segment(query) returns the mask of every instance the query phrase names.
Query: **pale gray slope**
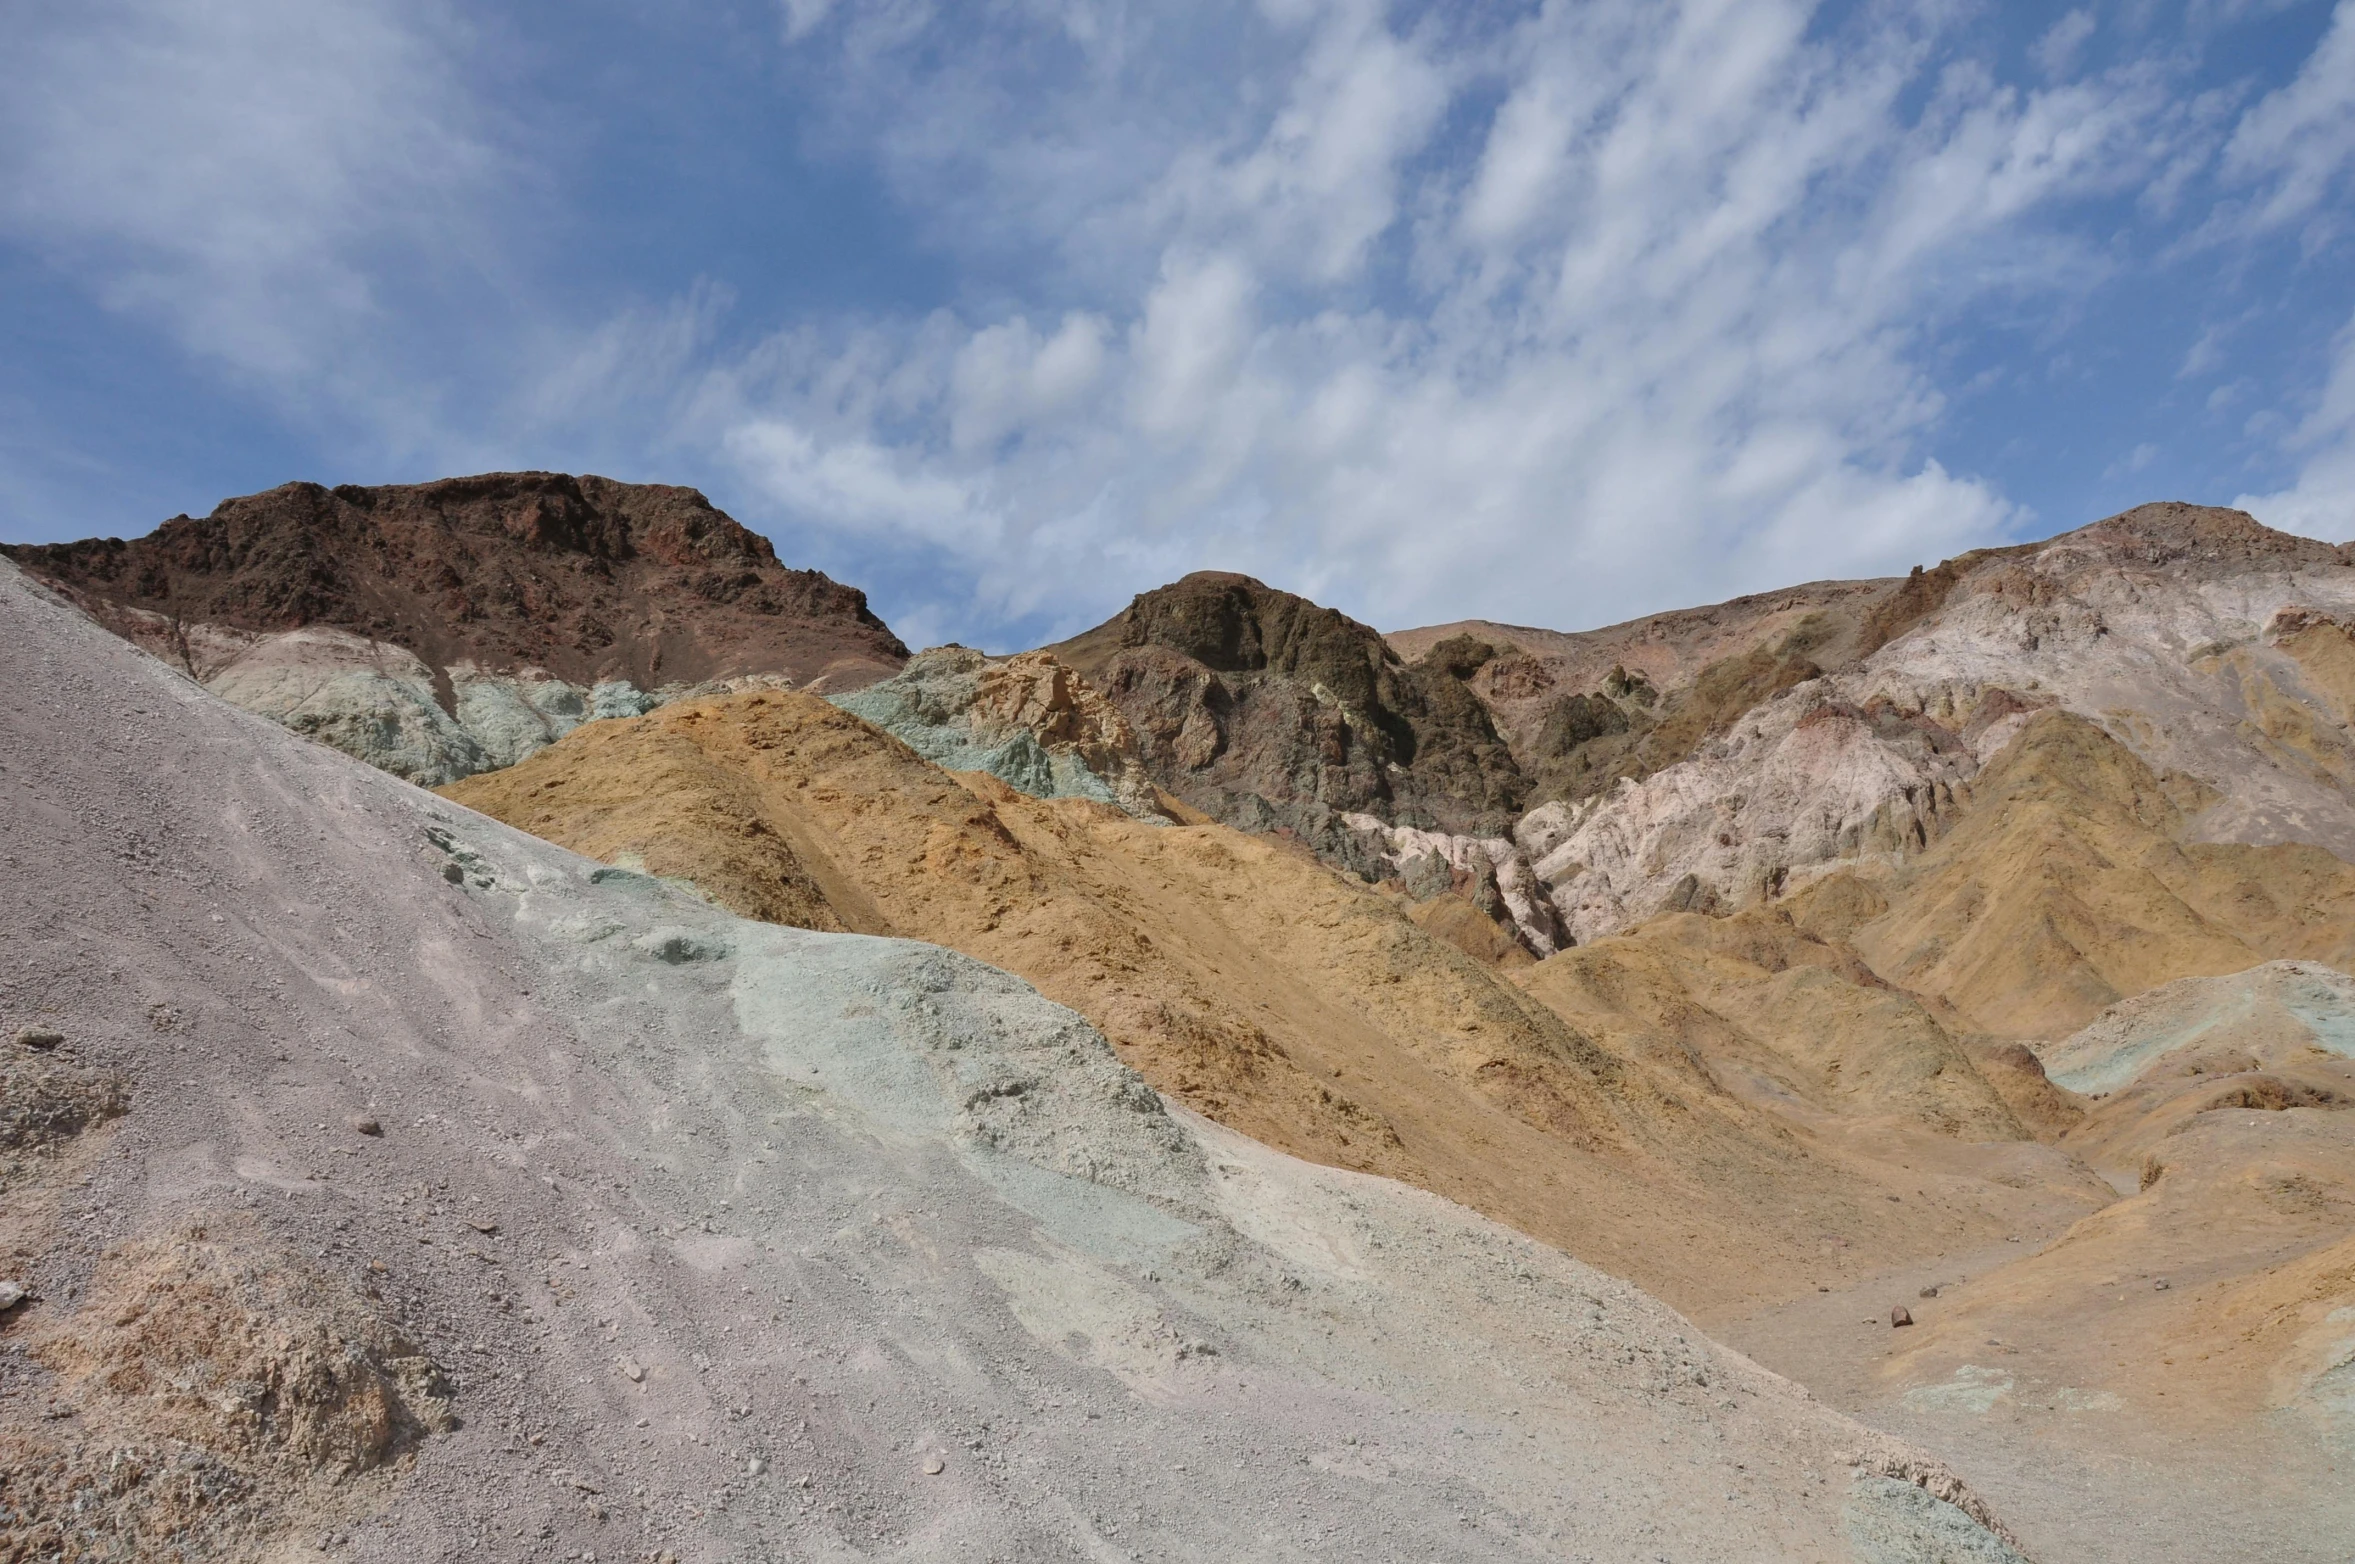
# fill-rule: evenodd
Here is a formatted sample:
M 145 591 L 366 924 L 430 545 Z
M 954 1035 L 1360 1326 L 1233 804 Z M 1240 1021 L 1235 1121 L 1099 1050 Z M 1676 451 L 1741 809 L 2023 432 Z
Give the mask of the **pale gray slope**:
M 1997 1560 L 2018 1557 L 1958 1509 L 1984 1510 L 1933 1466 L 1719 1347 L 1640 1292 L 1422 1192 L 1285 1158 L 1162 1106 L 1084 1021 L 1002 973 L 932 947 L 742 923 L 669 886 L 599 868 L 232 709 L 0 567 L 0 667 L 17 699 L 0 710 L 0 906 L 14 938 L 0 981 L 0 1036 L 33 1022 L 64 1033 L 77 1059 L 127 1074 L 131 1098 L 26 1274 L 37 1298 L 0 1320 L 0 1437 L 46 1437 L 47 1368 L 20 1348 L 73 1314 L 109 1246 L 201 1225 L 257 1232 L 389 1313 L 454 1382 L 458 1429 L 424 1439 L 397 1487 L 329 1486 L 267 1555 L 352 1558 L 1115 1559 Z

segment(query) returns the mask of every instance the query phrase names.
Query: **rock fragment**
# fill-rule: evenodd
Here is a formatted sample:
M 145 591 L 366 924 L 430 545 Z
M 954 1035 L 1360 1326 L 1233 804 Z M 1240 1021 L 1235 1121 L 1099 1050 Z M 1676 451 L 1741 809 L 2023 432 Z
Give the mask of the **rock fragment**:
M 945 1469 L 945 1463 L 939 1455 L 928 1455 L 922 1463 L 922 1470 L 927 1475 L 940 1475 Z
M 1901 1304 L 1892 1307 L 1890 1314 L 1890 1324 L 1892 1328 L 1908 1327 L 1914 1323 L 1909 1310 Z
M 20 1282 L 12 1280 L 0 1280 L 0 1313 L 11 1309 L 28 1297 L 27 1290 Z
M 14 1033 L 14 1041 L 19 1046 L 35 1050 L 46 1051 L 61 1046 L 65 1040 L 62 1034 L 52 1029 L 35 1026 L 25 1026 Z
M 361 1114 L 351 1116 L 347 1122 L 351 1129 L 361 1135 L 375 1137 L 383 1135 L 380 1121 L 374 1116 Z

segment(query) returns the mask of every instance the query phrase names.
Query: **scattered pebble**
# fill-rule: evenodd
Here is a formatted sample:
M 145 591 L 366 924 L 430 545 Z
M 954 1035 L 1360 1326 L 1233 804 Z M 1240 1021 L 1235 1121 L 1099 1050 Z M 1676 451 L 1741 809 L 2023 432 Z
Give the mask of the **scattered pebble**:
M 1933 1299 L 1939 1296 L 1940 1288 L 1936 1285 L 1931 1285 L 1920 1289 L 1919 1297 L 1925 1299 Z
M 2164 1278 L 2159 1278 L 2154 1281 L 2154 1291 L 2165 1291 L 2170 1289 L 2170 1284 L 2168 1280 Z
M 624 1377 L 634 1383 L 643 1382 L 645 1372 L 642 1366 L 632 1359 L 625 1357 L 619 1360 L 619 1368 Z
M 0 1280 L 0 1311 L 11 1309 L 27 1297 L 27 1289 L 20 1283 L 13 1280 Z
M 927 1475 L 940 1475 L 945 1469 L 945 1464 L 942 1458 L 937 1455 L 926 1456 L 922 1466 L 923 1472 Z
M 382 1126 L 377 1118 L 367 1115 L 355 1115 L 348 1120 L 350 1128 L 361 1135 L 374 1137 L 382 1135 Z
M 1890 1324 L 1892 1328 L 1908 1327 L 1914 1323 L 1909 1310 L 1901 1304 L 1892 1307 L 1890 1314 Z
M 18 1046 L 38 1050 L 50 1050 L 62 1045 L 65 1040 L 62 1034 L 54 1030 L 33 1026 L 28 1026 L 18 1030 L 13 1037 Z

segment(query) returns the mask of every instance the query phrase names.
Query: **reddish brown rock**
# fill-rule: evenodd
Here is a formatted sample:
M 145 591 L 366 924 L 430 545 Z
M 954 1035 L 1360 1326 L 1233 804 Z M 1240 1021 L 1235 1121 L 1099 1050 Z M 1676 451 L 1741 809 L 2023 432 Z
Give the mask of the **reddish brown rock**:
M 221 503 L 207 518 L 174 517 L 146 538 L 0 547 L 22 568 L 63 589 L 118 633 L 153 614 L 172 627 L 210 625 L 257 633 L 327 625 L 404 647 L 430 666 L 447 701 L 447 668 L 463 662 L 496 672 L 531 667 L 582 685 L 622 678 L 645 690 L 767 672 L 847 688 L 894 671 L 908 654 L 855 588 L 779 563 L 771 546 L 689 488 L 536 472 L 486 474 L 421 484 L 368 487 L 296 483 Z

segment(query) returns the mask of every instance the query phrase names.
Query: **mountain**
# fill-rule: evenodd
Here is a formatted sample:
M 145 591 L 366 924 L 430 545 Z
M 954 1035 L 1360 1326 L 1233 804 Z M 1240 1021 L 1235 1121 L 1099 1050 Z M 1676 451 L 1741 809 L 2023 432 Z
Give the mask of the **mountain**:
M 32 698 L 0 710 L 12 959 L 0 977 L 8 1200 L 0 1215 L 0 1497 L 11 1551 L 47 1559 L 555 1557 L 1650 1557 L 2017 1561 L 2023 1557 L 1985 1501 L 1932 1457 L 1847 1419 L 1615 1279 L 1416 1189 L 1296 1162 L 1163 1104 L 1084 1021 L 1009 976 L 933 946 L 752 924 L 658 881 L 577 858 L 232 709 L 0 567 L 0 669 Z
M 641 888 L 689 935 L 726 912 L 757 920 L 730 948 L 791 936 L 929 941 L 1009 972 L 1072 1010 L 1188 1134 L 1250 1138 L 1328 1169 L 1300 1177 L 1405 1181 L 1633 1280 L 1827 1402 L 1932 1446 L 2051 1558 L 2331 1558 L 2355 1511 L 2334 1471 L 2355 1431 L 2344 1383 L 2355 1236 L 2355 1009 L 2355 551 L 2273 533 L 2237 512 L 2155 504 L 2067 533 L 1880 581 L 1819 583 L 1579 633 L 1469 622 L 1390 636 L 1243 576 L 1187 577 L 1070 643 L 1006 657 L 938 647 L 859 687 L 770 676 L 667 689 L 668 703 L 542 735 L 522 761 L 450 782 L 440 830 L 481 858 L 513 839 L 457 802 L 605 863 L 601 885 Z M 109 1077 L 37 1069 L 57 1122 L 106 1122 L 123 1100 Z M 870 972 L 838 1008 L 858 1020 L 902 980 Z M 658 963 L 711 970 L 648 928 Z M 1380 1272 L 1396 1238 L 1349 1251 Z
M 771 546 L 688 489 L 546 473 L 508 473 L 381 488 L 298 483 L 224 502 L 207 518 L 176 517 L 145 538 L 0 548 L 119 633 L 156 652 L 228 699 L 410 779 L 431 784 L 515 761 L 585 719 L 641 712 L 683 690 L 750 678 L 847 688 L 895 671 L 907 653 L 854 589 L 778 562 Z
M 1982 772 L 2037 711 L 2056 709 L 2086 722 L 2172 801 L 2180 843 L 2317 848 L 2341 862 L 2355 858 L 2355 741 L 2345 725 L 2355 687 L 2355 550 L 2271 532 L 2240 512 L 2158 503 L 2037 544 L 1964 556 L 1902 581 L 1822 584 L 1551 641 L 1520 632 L 1533 648 L 1487 662 L 1469 680 L 1530 775 L 1569 779 L 1484 849 L 1533 877 L 1571 936 L 1584 942 L 1674 909 L 1731 910 L 1786 894 L 1843 864 L 1894 865 L 1945 833 Z M 1407 648 L 1465 636 L 1453 626 L 1398 636 Z
M 1460 833 L 1500 829 L 1521 809 L 1527 782 L 1484 708 L 1446 657 L 1407 665 L 1375 631 L 1343 615 L 1241 575 L 1203 572 L 1136 598 L 1117 618 L 1049 650 L 1104 693 L 1128 718 L 1158 784 L 1193 807 L 1238 829 L 1286 831 L 1326 856 L 1357 864 L 1363 855 L 1344 815 L 1371 811 L 1386 821 Z

